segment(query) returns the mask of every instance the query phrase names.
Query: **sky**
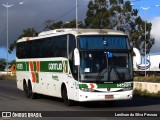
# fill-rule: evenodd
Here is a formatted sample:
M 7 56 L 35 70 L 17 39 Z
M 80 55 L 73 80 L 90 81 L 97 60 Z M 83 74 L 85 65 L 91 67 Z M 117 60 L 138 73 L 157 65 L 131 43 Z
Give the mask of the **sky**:
M 6 37 L 7 35 L 6 30 L 7 26 L 6 17 L 6 8 L 1 4 L 7 4 L 5 3 L 11 4 L 9 5 L 14 4 L 14 6 L 10 7 L 8 16 L 9 18 L 9 45 L 21 34 L 23 29 L 28 28 L 32 28 L 34 27 L 37 31 L 41 31 L 44 27 L 44 22 L 49 19 L 66 22 L 75 19 L 76 15 L 75 10 L 74 8 L 71 12 L 70 10 L 75 7 L 76 1 L 77 0 L 0 0 L 0 58 L 6 58 L 7 53 L 6 52 Z M 151 51 L 154 52 L 159 52 L 160 50 L 158 44 L 160 44 L 160 33 L 159 35 L 160 29 L 160 7 L 154 7 L 159 4 L 160 6 L 160 0 L 131 0 L 134 5 L 133 8 L 135 8 L 139 10 L 139 14 L 143 19 L 149 21 L 147 22 L 152 22 L 152 29 L 151 33 L 154 38 L 155 38 L 156 42 Z M 86 14 L 88 2 L 91 0 L 78 0 L 79 7 L 78 10 L 78 20 L 80 21 L 84 20 Z M 15 51 L 11 54 L 9 54 L 9 61 L 15 59 Z M 143 7 L 150 7 L 147 11 L 145 17 L 144 10 L 140 8 Z M 66 12 L 70 11 L 67 15 L 63 16 Z M 19 4 L 20 2 L 24 2 L 24 4 L 20 5 Z

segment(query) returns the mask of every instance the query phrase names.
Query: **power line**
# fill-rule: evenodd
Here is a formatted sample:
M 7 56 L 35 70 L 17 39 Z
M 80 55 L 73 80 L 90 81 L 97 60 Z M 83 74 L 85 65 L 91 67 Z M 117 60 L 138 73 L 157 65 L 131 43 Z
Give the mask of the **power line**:
M 69 10 L 57 18 L 53 20 L 54 22 L 62 18 L 70 13 L 77 8 L 75 7 L 73 7 L 73 8 Z M 37 29 L 44 27 L 42 25 L 37 27 L 35 28 Z
M 68 14 L 73 11 L 76 7 L 74 7 L 68 11 L 53 21 L 56 21 L 60 19 Z

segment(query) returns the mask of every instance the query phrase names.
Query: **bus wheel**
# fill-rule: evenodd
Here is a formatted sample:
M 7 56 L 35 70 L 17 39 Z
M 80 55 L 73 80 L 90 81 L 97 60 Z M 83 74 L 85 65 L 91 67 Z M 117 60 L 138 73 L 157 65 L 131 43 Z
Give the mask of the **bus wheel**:
M 30 82 L 28 89 L 29 87 L 29 98 L 33 99 L 37 98 L 37 94 L 35 93 L 33 93 L 31 84 Z
M 25 82 L 24 85 L 24 92 L 26 97 L 29 98 L 29 90 Z
M 68 95 L 66 87 L 65 86 L 62 90 L 62 97 L 63 101 L 66 106 L 71 106 L 73 103 L 74 102 L 68 99 Z

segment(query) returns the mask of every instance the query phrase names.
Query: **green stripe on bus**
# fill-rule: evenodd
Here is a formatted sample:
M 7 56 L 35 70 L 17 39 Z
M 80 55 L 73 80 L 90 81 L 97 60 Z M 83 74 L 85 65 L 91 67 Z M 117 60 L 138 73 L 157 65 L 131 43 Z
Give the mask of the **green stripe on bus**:
M 97 87 L 100 88 L 117 88 L 117 84 L 97 84 Z
M 88 85 L 86 84 L 79 84 L 79 88 L 88 88 Z
M 94 86 L 98 86 L 94 88 L 124 88 L 133 87 L 133 83 L 127 83 L 123 82 L 125 83 L 119 83 L 113 84 L 115 83 L 111 84 L 93 84 Z M 90 84 L 79 84 L 79 88 L 90 88 L 91 87 Z
M 33 63 L 34 69 L 35 72 L 37 68 L 35 60 Z
M 29 71 L 29 62 L 25 62 L 26 66 L 26 71 Z
M 63 72 L 63 66 L 62 61 L 43 61 L 41 62 L 40 63 L 40 68 L 41 72 Z
M 63 61 L 65 62 L 59 61 L 41 61 L 40 64 L 40 72 L 64 72 L 68 73 L 68 61 Z M 16 62 L 16 70 L 19 71 L 29 71 L 29 62 Z M 37 66 L 36 61 L 33 61 L 34 70 L 36 73 L 37 69 Z M 64 64 L 66 65 L 63 65 Z
M 19 71 L 26 71 L 27 70 L 27 66 L 25 62 L 16 62 L 16 70 Z
M 36 74 L 36 83 L 39 83 L 39 75 L 36 71 L 35 76 Z

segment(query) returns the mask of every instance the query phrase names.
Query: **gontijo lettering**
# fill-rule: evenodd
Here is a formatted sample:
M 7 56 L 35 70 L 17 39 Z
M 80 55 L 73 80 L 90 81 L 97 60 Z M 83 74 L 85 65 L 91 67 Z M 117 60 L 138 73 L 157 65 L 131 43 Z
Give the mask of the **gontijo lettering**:
M 49 63 L 48 65 L 48 69 L 51 70 L 62 70 L 63 69 L 62 64 L 63 63 Z

